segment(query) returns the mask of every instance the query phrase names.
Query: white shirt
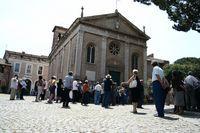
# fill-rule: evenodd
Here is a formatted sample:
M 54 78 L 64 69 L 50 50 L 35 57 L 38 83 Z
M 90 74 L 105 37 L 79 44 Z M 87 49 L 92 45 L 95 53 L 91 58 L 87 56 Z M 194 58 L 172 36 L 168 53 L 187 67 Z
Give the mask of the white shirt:
M 11 88 L 17 89 L 18 87 L 18 80 L 16 78 L 12 78 L 11 81 L 10 89 Z
M 199 83 L 198 79 L 191 75 L 189 75 L 185 78 L 184 83 L 187 84 L 188 84 L 196 88 L 198 85 L 198 81 Z
M 21 82 L 22 88 L 25 88 L 26 90 L 27 85 L 25 81 L 23 79 Z
M 77 84 L 79 83 L 75 80 L 73 82 L 73 89 L 71 90 L 78 90 Z
M 102 86 L 99 84 L 97 84 L 94 89 L 94 90 L 99 91 L 103 90 L 102 89 Z
M 152 75 L 152 82 L 158 80 L 156 75 L 159 75 L 161 79 L 164 77 L 164 73 L 162 69 L 158 66 L 156 66 L 153 68 Z

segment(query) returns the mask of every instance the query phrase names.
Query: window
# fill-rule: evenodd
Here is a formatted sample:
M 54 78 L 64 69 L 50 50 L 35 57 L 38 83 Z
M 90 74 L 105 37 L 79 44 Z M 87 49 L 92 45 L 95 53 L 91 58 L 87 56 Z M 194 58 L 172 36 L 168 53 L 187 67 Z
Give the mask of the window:
M 2 65 L 0 65 L 0 73 L 4 73 L 4 66 Z
M 132 69 L 138 69 L 138 56 L 135 54 L 133 54 L 132 57 Z
M 92 44 L 88 46 L 87 49 L 87 62 L 92 63 L 94 63 L 95 57 L 95 48 L 93 44 Z
M 38 69 L 38 75 L 42 75 L 43 71 L 43 67 L 41 66 L 39 66 Z
M 26 74 L 31 74 L 32 70 L 32 65 L 28 64 L 26 66 Z
M 19 73 L 20 71 L 20 63 L 15 63 L 14 66 L 14 72 Z
M 120 50 L 120 46 L 116 43 L 115 42 L 111 42 L 109 46 L 109 50 L 111 54 L 112 53 L 114 55 L 118 55 Z

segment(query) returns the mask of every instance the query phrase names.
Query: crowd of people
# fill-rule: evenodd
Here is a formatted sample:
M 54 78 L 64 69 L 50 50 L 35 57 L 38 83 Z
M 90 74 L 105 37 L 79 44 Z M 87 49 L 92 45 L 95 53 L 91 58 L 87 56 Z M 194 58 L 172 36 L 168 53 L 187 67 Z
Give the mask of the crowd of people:
M 138 106 L 138 108 L 142 108 L 143 101 L 144 95 L 144 90 L 143 86 L 141 82 L 137 76 L 138 71 L 134 69 L 133 72 L 135 76 L 131 77 L 128 82 L 122 82 L 120 86 L 117 85 L 112 79 L 111 75 L 106 75 L 102 82 L 98 81 L 95 83 L 89 83 L 87 79 L 86 78 L 83 82 L 75 76 L 73 76 L 73 72 L 71 70 L 64 79 L 65 80 L 59 79 L 57 81 L 56 76 L 50 77 L 52 78 L 48 81 L 47 81 L 41 76 L 38 77 L 38 79 L 35 84 L 34 90 L 35 98 L 35 102 L 39 102 L 46 99 L 48 104 L 52 104 L 55 100 L 56 103 L 62 103 L 62 107 L 65 108 L 70 108 L 69 106 L 69 102 L 72 102 L 72 104 L 76 104 L 78 102 L 82 103 L 81 104 L 81 105 L 86 106 L 90 103 L 94 103 L 96 105 L 100 105 L 105 108 L 109 108 L 111 104 L 112 106 L 119 105 L 123 105 L 131 103 L 132 101 L 136 102 L 139 98 L 140 104 L 134 106 Z M 27 86 L 22 83 L 25 83 L 26 83 L 24 78 L 22 81 L 18 81 L 18 77 L 16 74 L 11 80 L 11 91 L 10 100 L 14 100 L 16 95 L 20 94 L 23 98 L 23 93 L 24 89 L 21 89 Z M 135 90 L 137 90 L 137 94 L 131 90 L 133 89 L 129 87 L 129 82 L 131 82 L 132 78 L 137 79 L 138 85 L 138 87 L 136 86 L 133 88 L 139 88 Z M 23 84 L 25 86 L 20 88 L 18 87 Z M 135 112 L 136 114 L 136 111 L 132 111 Z
M 35 96 L 36 94 L 35 102 L 39 102 L 46 99 L 48 104 L 52 104 L 55 100 L 56 103 L 62 103 L 62 108 L 70 108 L 69 103 L 75 104 L 79 102 L 84 106 L 86 106 L 90 103 L 94 103 L 96 105 L 100 105 L 105 108 L 110 108 L 110 106 L 118 105 L 133 104 L 133 113 L 137 113 L 137 108 L 143 108 L 142 105 L 144 102 L 144 89 L 143 82 L 138 76 L 138 70 L 134 69 L 132 75 L 128 81 L 123 82 L 118 86 L 112 79 L 111 75 L 106 75 L 102 82 L 98 81 L 95 83 L 90 83 L 86 78 L 83 82 L 75 76 L 74 77 L 72 71 L 68 72 L 64 79 L 57 79 L 55 75 L 48 81 L 44 79 L 40 75 L 35 85 Z M 183 77 L 180 71 L 176 70 L 172 72 L 172 78 L 168 79 L 164 76 L 164 72 L 161 67 L 160 68 L 158 64 L 155 60 L 152 64 L 153 68 L 152 75 L 152 84 L 153 96 L 155 105 L 157 112 L 156 116 L 160 117 L 164 117 L 164 109 L 165 103 L 168 100 L 173 98 L 174 109 L 174 113 L 179 115 L 183 114 L 184 110 L 200 110 L 200 81 L 196 77 L 192 76 L 191 71 L 186 78 Z M 16 74 L 11 80 L 11 89 L 10 100 L 14 100 L 16 95 L 18 99 L 24 100 L 24 91 L 27 85 L 24 78 L 21 81 Z
M 200 82 L 197 78 L 193 76 L 191 72 L 188 73 L 188 76 L 184 77 L 180 70 L 176 70 L 172 71 L 172 73 L 171 78 L 167 79 L 164 75 L 163 69 L 159 67 L 157 62 L 155 61 L 151 63 L 153 67 L 152 78 L 152 84 L 154 99 L 155 104 L 157 112 L 156 116 L 160 117 L 164 117 L 164 106 L 166 101 L 168 104 L 168 100 L 172 101 L 174 105 L 174 109 L 173 113 L 180 115 L 184 114 L 184 110 L 193 111 L 200 111 Z

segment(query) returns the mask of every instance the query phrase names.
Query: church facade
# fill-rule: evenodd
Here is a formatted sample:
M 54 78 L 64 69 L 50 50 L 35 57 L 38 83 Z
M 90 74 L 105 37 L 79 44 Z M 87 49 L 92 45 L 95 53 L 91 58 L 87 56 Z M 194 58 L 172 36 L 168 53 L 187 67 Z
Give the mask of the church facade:
M 81 17 L 76 19 L 69 28 L 55 26 L 53 30 L 53 42 L 51 51 L 49 55 L 50 64 L 49 65 L 49 77 L 54 75 L 58 78 L 64 78 L 69 71 L 73 71 L 74 75 L 81 80 L 86 79 L 86 78 L 90 81 L 102 81 L 106 74 L 110 74 L 115 82 L 119 83 L 123 81 L 127 81 L 132 74 L 133 69 L 139 69 L 139 77 L 145 81 L 146 81 L 147 77 L 147 64 L 146 60 L 147 54 L 147 46 L 146 42 L 151 38 L 138 28 L 122 15 L 116 11 L 115 13 L 107 14 L 85 17 Z

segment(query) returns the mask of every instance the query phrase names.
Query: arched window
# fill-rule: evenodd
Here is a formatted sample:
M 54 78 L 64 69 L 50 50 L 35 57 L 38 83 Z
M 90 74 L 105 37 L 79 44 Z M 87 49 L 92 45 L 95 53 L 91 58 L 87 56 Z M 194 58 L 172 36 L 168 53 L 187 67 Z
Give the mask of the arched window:
M 90 63 L 94 63 L 95 57 L 95 48 L 93 44 L 89 44 L 91 45 L 88 45 L 87 50 L 87 62 Z
M 137 54 L 133 54 L 132 57 L 132 69 L 138 69 L 138 55 Z

